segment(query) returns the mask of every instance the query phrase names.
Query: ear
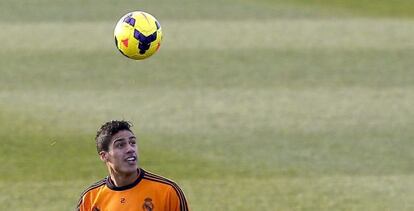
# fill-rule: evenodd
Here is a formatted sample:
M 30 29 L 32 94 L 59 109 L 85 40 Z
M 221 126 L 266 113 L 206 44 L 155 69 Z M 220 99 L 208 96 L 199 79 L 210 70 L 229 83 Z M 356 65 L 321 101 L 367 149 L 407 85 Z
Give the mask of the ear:
M 100 152 L 99 153 L 100 158 L 103 162 L 107 162 L 108 160 L 108 152 L 102 151 Z

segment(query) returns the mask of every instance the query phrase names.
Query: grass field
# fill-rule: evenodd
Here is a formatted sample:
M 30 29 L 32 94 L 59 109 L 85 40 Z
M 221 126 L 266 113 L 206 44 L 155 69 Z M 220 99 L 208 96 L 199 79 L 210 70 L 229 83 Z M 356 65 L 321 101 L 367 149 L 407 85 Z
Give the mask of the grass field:
M 0 148 L 0 210 L 73 210 L 80 194 L 87 186 L 106 176 L 106 169 L 97 156 L 93 139 L 99 124 L 111 119 L 126 119 L 134 122 L 139 141 L 142 167 L 171 178 L 181 185 L 193 211 L 216 210 L 246 211 L 251 210 L 399 210 L 414 210 L 413 128 L 414 124 L 414 5 L 408 0 L 370 2 L 351 0 L 316 1 L 248 0 L 197 1 L 157 0 L 143 2 L 98 0 L 85 1 L 41 0 L 22 1 L 2 0 L 0 5 L 0 137 L 2 144 Z M 123 58 L 115 48 L 113 41 L 113 27 L 119 17 L 130 10 L 144 10 L 156 16 L 162 25 L 165 36 L 160 51 L 150 59 L 138 62 Z

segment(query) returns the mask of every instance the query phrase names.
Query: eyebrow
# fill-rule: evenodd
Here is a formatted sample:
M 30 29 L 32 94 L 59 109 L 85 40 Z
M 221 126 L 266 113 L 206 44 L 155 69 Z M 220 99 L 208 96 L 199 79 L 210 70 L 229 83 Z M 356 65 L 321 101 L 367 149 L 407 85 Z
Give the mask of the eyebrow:
M 121 138 L 117 139 L 113 141 L 113 145 L 117 142 L 121 141 L 125 141 L 125 138 Z M 129 140 L 134 139 L 136 139 L 136 137 L 134 136 L 132 136 L 128 138 Z

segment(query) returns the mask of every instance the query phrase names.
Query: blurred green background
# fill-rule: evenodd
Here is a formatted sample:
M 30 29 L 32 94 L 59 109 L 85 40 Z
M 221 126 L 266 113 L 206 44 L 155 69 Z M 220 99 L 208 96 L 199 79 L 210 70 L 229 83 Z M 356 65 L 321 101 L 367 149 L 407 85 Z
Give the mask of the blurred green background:
M 414 210 L 414 155 L 413 151 L 414 101 L 414 4 L 409 0 L 337 0 L 293 1 L 271 0 L 216 0 L 204 1 L 184 0 L 120 1 L 99 0 L 19 0 L 1 0 L 0 5 L 0 124 L 0 210 L 73 210 L 82 191 L 91 184 L 107 175 L 106 169 L 97 156 L 93 139 L 97 129 L 104 122 L 111 119 L 131 120 L 139 140 L 141 167 L 177 181 L 185 192 L 192 210 L 333 210 Z M 113 39 L 113 28 L 118 19 L 126 13 L 135 10 L 147 11 L 157 17 L 163 27 L 164 37 L 160 52 L 145 61 L 133 61 L 125 58 L 116 50 Z

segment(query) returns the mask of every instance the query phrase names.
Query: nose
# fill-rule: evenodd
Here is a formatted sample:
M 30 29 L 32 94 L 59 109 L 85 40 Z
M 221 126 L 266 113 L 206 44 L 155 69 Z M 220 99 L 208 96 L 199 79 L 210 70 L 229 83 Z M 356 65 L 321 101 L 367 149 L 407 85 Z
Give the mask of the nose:
M 136 150 L 135 146 L 131 144 L 128 144 L 127 153 L 134 153 Z

